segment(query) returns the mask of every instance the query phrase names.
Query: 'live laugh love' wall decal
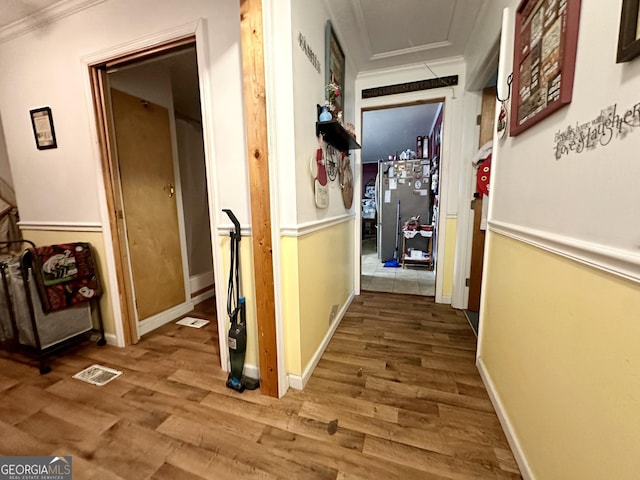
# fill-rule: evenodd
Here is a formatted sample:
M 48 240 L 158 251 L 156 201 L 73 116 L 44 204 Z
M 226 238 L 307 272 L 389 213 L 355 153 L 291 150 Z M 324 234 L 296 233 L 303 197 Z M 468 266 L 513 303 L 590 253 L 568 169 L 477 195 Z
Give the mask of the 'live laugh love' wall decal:
M 558 161 L 564 156 L 573 153 L 581 154 L 586 150 L 593 150 L 599 146 L 603 147 L 609 145 L 613 139 L 622 140 L 636 128 L 640 127 L 640 103 L 636 103 L 633 107 L 626 110 L 623 114 L 619 113 L 617 104 L 602 110 L 596 118 L 589 122 L 581 124 L 577 122 L 575 126 L 570 125 L 564 130 L 559 130 L 555 136 L 555 157 Z

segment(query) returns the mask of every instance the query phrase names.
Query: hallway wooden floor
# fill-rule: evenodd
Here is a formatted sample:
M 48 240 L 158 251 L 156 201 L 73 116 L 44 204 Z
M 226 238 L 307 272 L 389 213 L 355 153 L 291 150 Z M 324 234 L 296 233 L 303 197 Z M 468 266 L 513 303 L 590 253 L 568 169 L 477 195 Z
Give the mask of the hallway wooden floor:
M 224 387 L 225 374 L 219 370 L 215 321 L 201 329 L 168 325 L 142 339 L 137 346 L 125 348 L 82 346 L 53 361 L 51 374 L 40 376 L 34 363 L 0 353 L 0 455 L 72 455 L 74 479 L 174 480 L 267 478 L 364 480 L 369 479 L 518 479 L 519 472 L 474 364 L 475 338 L 462 313 L 423 297 L 369 292 L 355 298 L 304 392 L 290 390 L 283 399 L 275 400 L 251 391 L 239 394 Z M 96 362 L 125 373 L 104 387 L 97 387 L 72 379 L 71 375 Z

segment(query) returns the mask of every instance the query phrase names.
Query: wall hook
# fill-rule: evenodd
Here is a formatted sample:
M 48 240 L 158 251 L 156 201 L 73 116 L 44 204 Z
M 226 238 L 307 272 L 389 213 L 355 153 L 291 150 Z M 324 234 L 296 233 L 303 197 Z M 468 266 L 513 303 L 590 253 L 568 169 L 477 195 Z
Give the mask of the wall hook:
M 503 103 L 509 100 L 511 96 L 513 77 L 513 73 L 511 73 L 507 78 L 508 91 L 508 95 L 505 99 L 501 99 L 498 93 L 498 89 L 496 87 L 496 97 L 499 102 Z

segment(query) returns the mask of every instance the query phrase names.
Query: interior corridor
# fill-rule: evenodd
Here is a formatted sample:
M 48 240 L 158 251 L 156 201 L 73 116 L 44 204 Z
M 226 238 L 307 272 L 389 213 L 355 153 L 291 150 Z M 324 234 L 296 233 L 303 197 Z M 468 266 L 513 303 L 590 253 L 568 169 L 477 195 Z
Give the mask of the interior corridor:
M 475 365 L 476 340 L 461 312 L 423 297 L 369 292 L 355 298 L 303 392 L 291 390 L 279 401 L 251 390 L 240 394 L 225 387 L 226 374 L 219 369 L 215 311 L 209 307 L 190 314 L 212 321 L 201 329 L 170 323 L 144 336 L 138 344 L 124 348 L 86 344 L 53 359 L 51 374 L 39 375 L 36 361 L 0 351 L 0 455 L 23 455 L 27 452 L 42 455 L 72 455 L 74 478 L 184 480 L 253 478 L 322 479 L 485 479 L 520 479 L 520 474 Z M 95 363 L 122 371 L 122 375 L 101 388 L 72 378 L 73 374 Z

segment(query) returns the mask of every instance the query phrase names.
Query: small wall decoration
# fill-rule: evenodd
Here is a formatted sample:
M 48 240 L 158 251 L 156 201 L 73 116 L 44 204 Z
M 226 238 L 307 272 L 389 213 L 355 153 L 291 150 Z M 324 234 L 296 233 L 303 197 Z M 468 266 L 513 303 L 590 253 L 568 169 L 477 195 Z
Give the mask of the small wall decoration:
M 340 180 L 341 184 L 343 201 L 344 206 L 347 210 L 351 208 L 353 204 L 353 173 L 351 168 L 349 156 L 343 153 L 341 161 L 341 176 Z
M 640 0 L 623 0 L 621 16 L 617 56 L 617 63 L 627 62 L 639 55 L 640 55 Z
M 440 77 L 430 79 L 391 85 L 366 89 L 361 91 L 361 98 L 365 99 L 383 96 L 407 93 L 432 89 L 457 86 L 459 79 L 458 75 L 454 75 L 450 76 Z
M 581 0 L 522 0 L 516 12 L 516 23 L 514 53 L 514 74 L 513 81 L 514 93 L 512 97 L 510 135 L 516 136 L 552 113 L 571 102 L 573 89 Z
M 52 117 L 51 109 L 48 107 L 39 108 L 30 110 L 31 120 L 37 148 L 40 150 L 57 148 L 57 144 L 55 134 Z
M 308 44 L 306 38 L 303 34 L 299 32 L 298 35 L 298 43 L 301 49 L 305 54 L 310 62 L 318 73 L 321 73 L 321 65 L 319 60 L 317 56 Z
M 555 145 L 555 158 L 558 160 L 573 153 L 578 154 L 601 147 L 606 147 L 614 140 L 623 140 L 636 129 L 640 127 L 640 102 L 625 109 L 619 108 L 617 104 L 613 105 L 601 110 L 599 115 L 590 121 L 569 125 L 564 129 L 557 132 L 554 139 Z
M 328 20 L 325 29 L 325 70 L 326 100 L 330 101 L 335 106 L 336 112 L 343 110 L 344 104 L 345 66 L 346 62 L 344 53 L 333 28 L 330 20 Z M 328 86 L 335 85 L 339 89 L 339 94 L 335 96 L 335 88 Z
M 316 150 L 315 158 L 312 158 L 310 164 L 310 169 L 314 184 L 314 194 L 316 206 L 318 208 L 327 208 L 329 200 L 327 173 L 325 163 L 323 144 L 323 139 L 322 135 L 318 135 L 318 147 Z
M 498 118 L 496 124 L 496 130 L 499 138 L 503 140 L 506 136 L 508 119 L 508 112 L 503 101 L 500 107 Z

